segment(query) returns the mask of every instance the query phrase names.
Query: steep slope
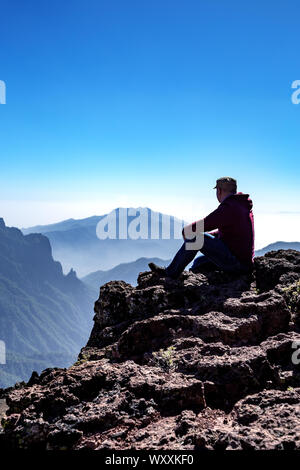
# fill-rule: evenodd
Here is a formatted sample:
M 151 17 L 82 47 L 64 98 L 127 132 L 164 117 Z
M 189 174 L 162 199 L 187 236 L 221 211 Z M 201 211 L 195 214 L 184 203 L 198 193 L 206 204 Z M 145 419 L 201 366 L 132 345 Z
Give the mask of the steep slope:
M 123 209 L 115 209 L 117 230 L 116 239 L 98 239 L 96 233 L 96 229 L 98 222 L 107 217 L 107 214 L 100 216 L 94 216 L 86 219 L 78 220 L 69 219 L 60 223 L 42 227 L 38 226 L 21 230 L 24 234 L 35 233 L 43 233 L 49 238 L 53 251 L 53 257 L 61 262 L 65 273 L 72 267 L 76 270 L 77 274 L 82 277 L 99 270 L 108 270 L 122 263 L 127 263 L 135 261 L 141 257 L 152 258 L 170 259 L 180 246 L 182 242 L 181 235 L 181 230 L 179 230 L 179 239 L 174 239 L 174 224 L 183 225 L 174 217 L 155 212 L 147 208 Z M 133 239 L 129 237 L 125 239 L 119 236 L 120 219 L 126 210 L 126 219 L 124 223 L 127 235 L 142 213 L 149 235 L 153 229 L 158 232 L 158 238 L 141 238 Z M 135 216 L 129 215 L 131 210 L 137 211 Z M 170 239 L 166 238 L 170 226 Z
M 40 371 L 46 367 L 69 365 L 73 359 L 76 352 L 86 341 L 91 325 L 93 300 L 94 292 L 78 279 L 74 271 L 70 271 L 69 275 L 63 275 L 61 265 L 53 260 L 49 240 L 43 235 L 35 234 L 24 236 L 19 229 L 6 227 L 4 221 L 0 218 L 0 340 L 4 341 L 6 346 L 6 364 L 0 364 L 0 387 L 11 385 L 18 380 L 28 379 L 33 368 Z
M 81 280 L 94 289 L 98 289 L 102 285 L 113 280 L 122 280 L 134 286 L 137 284 L 137 280 L 139 273 L 148 269 L 148 264 L 150 261 L 155 263 L 161 266 L 167 265 L 171 260 L 164 260 L 157 258 L 140 258 L 134 262 L 128 263 L 123 263 L 115 267 L 110 270 L 104 271 L 97 271 L 86 276 L 81 279 Z
M 204 274 L 183 273 L 179 280 L 162 279 L 152 272 L 140 273 L 137 288 L 121 281 L 110 282 L 102 287 L 99 299 L 95 304 L 94 326 L 87 344 L 80 353 L 78 362 L 68 369 L 48 369 L 39 376 L 34 373 L 26 386 L 5 393 L 9 412 L 2 422 L 3 431 L 0 435 L 0 443 L 8 448 L 55 449 L 63 448 L 88 449 L 300 449 L 300 332 L 300 252 L 292 250 L 279 250 L 255 259 L 254 276 L 234 276 L 217 271 Z

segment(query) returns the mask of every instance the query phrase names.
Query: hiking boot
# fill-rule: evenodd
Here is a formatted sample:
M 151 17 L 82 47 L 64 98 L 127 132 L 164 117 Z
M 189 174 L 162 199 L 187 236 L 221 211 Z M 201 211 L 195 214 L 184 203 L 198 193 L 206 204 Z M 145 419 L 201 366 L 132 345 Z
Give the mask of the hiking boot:
M 166 277 L 168 276 L 166 270 L 166 268 L 162 267 L 159 266 L 152 262 L 151 261 L 148 265 L 151 271 L 157 274 L 162 277 Z

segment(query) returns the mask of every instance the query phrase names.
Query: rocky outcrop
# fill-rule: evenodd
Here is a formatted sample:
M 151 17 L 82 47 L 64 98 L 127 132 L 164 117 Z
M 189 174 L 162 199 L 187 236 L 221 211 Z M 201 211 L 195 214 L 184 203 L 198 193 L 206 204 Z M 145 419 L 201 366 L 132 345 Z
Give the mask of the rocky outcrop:
M 184 272 L 178 281 L 163 279 L 150 272 L 140 273 L 137 288 L 120 281 L 110 282 L 101 287 L 99 300 L 95 303 L 94 326 L 87 345 L 81 350 L 77 362 L 68 369 L 47 369 L 39 375 L 33 374 L 28 384 L 7 394 L 7 415 L 2 421 L 3 429 L 0 439 L 7 447 L 46 449 L 262 449 L 300 449 L 300 380 L 299 283 L 300 253 L 293 250 L 280 250 L 255 259 L 254 275 L 235 276 L 218 271 L 199 274 Z

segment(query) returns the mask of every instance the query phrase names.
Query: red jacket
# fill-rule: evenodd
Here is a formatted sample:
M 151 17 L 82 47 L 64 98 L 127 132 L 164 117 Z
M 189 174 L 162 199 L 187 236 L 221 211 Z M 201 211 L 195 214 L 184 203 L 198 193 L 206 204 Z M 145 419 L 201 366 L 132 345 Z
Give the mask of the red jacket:
M 208 232 L 212 230 L 219 229 L 211 234 L 216 236 L 224 242 L 241 263 L 242 263 L 253 269 L 254 247 L 254 221 L 252 209 L 253 205 L 252 201 L 249 197 L 249 194 L 244 194 L 240 192 L 226 197 L 224 201 L 219 205 L 217 209 L 204 218 L 204 231 Z

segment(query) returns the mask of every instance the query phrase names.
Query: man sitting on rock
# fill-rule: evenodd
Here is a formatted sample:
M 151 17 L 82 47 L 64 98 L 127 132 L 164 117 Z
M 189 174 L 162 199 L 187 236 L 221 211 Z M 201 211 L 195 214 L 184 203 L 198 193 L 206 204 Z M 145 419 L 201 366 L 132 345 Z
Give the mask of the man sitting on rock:
M 160 267 L 153 263 L 149 263 L 150 269 L 160 275 L 176 279 L 178 278 L 185 268 L 195 257 L 199 250 L 202 254 L 194 262 L 190 270 L 193 272 L 206 272 L 213 269 L 218 269 L 229 272 L 236 273 L 251 273 L 253 269 L 254 247 L 254 222 L 252 209 L 253 205 L 252 201 L 249 197 L 249 194 L 237 193 L 237 184 L 236 180 L 230 177 L 222 177 L 217 180 L 215 188 L 216 190 L 216 196 L 220 204 L 218 208 L 211 213 L 205 218 L 191 224 L 192 230 L 195 233 L 197 225 L 203 227 L 203 246 L 199 249 L 190 249 L 191 242 L 187 248 L 187 243 L 193 241 L 193 239 L 186 239 L 185 232 L 186 226 L 183 231 L 184 243 L 168 267 L 164 268 Z M 215 232 L 207 233 L 213 230 Z

